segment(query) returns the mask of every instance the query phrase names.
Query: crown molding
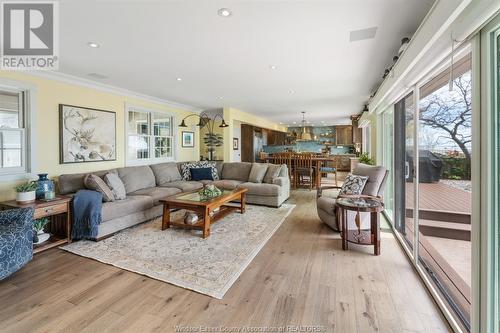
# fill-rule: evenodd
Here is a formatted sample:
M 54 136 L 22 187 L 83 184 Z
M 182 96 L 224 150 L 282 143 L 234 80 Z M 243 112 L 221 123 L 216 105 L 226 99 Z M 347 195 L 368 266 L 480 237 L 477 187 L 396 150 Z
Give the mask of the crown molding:
M 98 90 L 104 92 L 127 96 L 136 98 L 151 102 L 162 104 L 168 107 L 176 109 L 180 109 L 197 113 L 199 113 L 205 109 L 185 104 L 171 101 L 156 97 L 136 92 L 123 88 L 118 87 L 111 85 L 98 82 L 72 75 L 54 71 L 26 71 L 31 75 L 45 79 L 56 80 L 62 82 Z

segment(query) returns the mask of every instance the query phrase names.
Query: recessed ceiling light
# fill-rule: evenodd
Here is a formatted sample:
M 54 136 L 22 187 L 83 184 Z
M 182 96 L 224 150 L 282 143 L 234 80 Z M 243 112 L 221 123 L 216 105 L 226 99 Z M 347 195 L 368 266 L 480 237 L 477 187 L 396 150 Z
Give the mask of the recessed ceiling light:
M 293 124 L 296 124 L 298 122 L 294 121 Z
M 224 98 L 221 96 L 219 97 L 217 98 L 221 100 Z
M 295 92 L 292 88 L 290 91 L 289 89 L 289 94 L 294 94 Z
M 276 70 L 277 68 L 277 66 L 275 65 L 271 65 L 268 67 L 272 70 Z
M 220 8 L 217 13 L 218 13 L 219 16 L 224 17 L 230 17 L 232 15 L 232 11 L 230 9 L 226 8 Z
M 98 48 L 101 46 L 97 43 L 93 42 L 88 42 L 87 45 L 92 48 Z
M 282 123 L 284 122 L 279 122 L 280 125 L 284 124 Z
M 182 78 L 179 77 L 175 79 L 180 82 L 181 80 L 182 82 Z

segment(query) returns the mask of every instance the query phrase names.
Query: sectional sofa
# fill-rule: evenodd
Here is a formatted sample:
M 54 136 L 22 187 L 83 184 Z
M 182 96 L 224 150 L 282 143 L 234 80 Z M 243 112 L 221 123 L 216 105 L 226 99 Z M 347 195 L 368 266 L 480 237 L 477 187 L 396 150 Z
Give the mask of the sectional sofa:
M 172 195 L 200 189 L 206 184 L 213 184 L 219 188 L 230 190 L 241 187 L 248 188 L 246 197 L 247 203 L 278 207 L 290 196 L 290 184 L 287 165 L 281 165 L 276 177 L 265 177 L 263 182 L 249 182 L 250 175 L 253 163 L 243 162 L 237 162 L 225 163 L 219 162 L 215 164 L 218 180 L 206 180 L 196 181 L 183 179 L 182 173 L 184 162 L 171 162 L 144 166 L 135 166 L 92 172 L 92 174 L 102 177 L 109 173 L 116 173 L 123 182 L 127 194 L 125 199 L 102 203 L 102 222 L 99 228 L 97 240 L 104 238 L 121 230 L 162 215 L 162 206 L 159 200 Z M 89 173 L 79 173 L 77 174 L 62 174 L 58 180 L 58 189 L 60 194 L 71 195 L 84 188 L 84 178 Z

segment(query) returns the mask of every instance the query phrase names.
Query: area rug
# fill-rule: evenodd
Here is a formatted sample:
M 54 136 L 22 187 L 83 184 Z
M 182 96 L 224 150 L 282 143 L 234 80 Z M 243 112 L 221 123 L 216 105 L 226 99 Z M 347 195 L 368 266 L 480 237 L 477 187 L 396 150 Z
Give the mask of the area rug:
M 156 219 L 122 231 L 115 235 L 99 242 L 87 241 L 78 241 L 60 248 L 64 250 L 127 270 L 141 274 L 207 295 L 221 299 L 290 213 L 296 205 L 284 204 L 279 208 L 275 208 L 247 205 L 245 214 L 232 213 L 211 226 L 211 235 L 206 239 L 201 239 L 201 231 L 172 228 L 161 231 L 161 219 Z M 183 215 L 185 211 L 181 210 L 171 214 L 173 219 Z

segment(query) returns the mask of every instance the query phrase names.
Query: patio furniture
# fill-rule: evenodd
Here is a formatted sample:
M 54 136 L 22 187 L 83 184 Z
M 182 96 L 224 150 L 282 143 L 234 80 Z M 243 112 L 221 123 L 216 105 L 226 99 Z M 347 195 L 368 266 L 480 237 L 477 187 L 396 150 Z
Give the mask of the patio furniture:
M 374 255 L 380 255 L 380 213 L 383 209 L 383 204 L 380 199 L 367 196 L 351 196 L 338 198 L 336 204 L 339 209 L 339 216 L 341 221 L 342 229 L 341 233 L 343 250 L 348 250 L 348 242 L 360 245 L 374 245 Z M 369 213 L 370 217 L 370 222 L 369 229 L 365 229 L 361 227 L 361 218 L 360 216 L 362 212 Z M 355 212 L 355 222 L 356 228 L 352 229 L 347 227 L 349 212 Z
M 339 190 L 342 188 L 338 186 L 324 186 L 317 189 L 317 212 L 322 222 L 323 222 L 336 231 L 341 231 L 342 229 L 339 218 L 339 209 L 337 205 L 337 198 L 342 197 L 338 195 L 338 191 L 332 195 L 333 194 L 325 194 L 324 191 L 334 189 Z M 385 184 L 388 176 L 388 172 L 386 168 L 382 166 L 372 166 L 360 163 L 352 173 L 355 175 L 365 176 L 369 177 L 365 186 L 362 192 L 362 195 L 368 197 L 374 197 L 383 201 L 383 195 L 385 188 Z M 349 229 L 353 229 L 353 222 L 356 214 L 352 212 L 347 212 L 347 225 Z M 360 222 L 363 228 L 368 224 L 367 217 L 367 213 L 361 213 Z
M 15 272 L 21 268 L 33 258 L 33 221 L 34 209 L 30 208 L 23 208 L 21 209 L 12 209 L 0 211 L 0 280 L 2 280 Z

